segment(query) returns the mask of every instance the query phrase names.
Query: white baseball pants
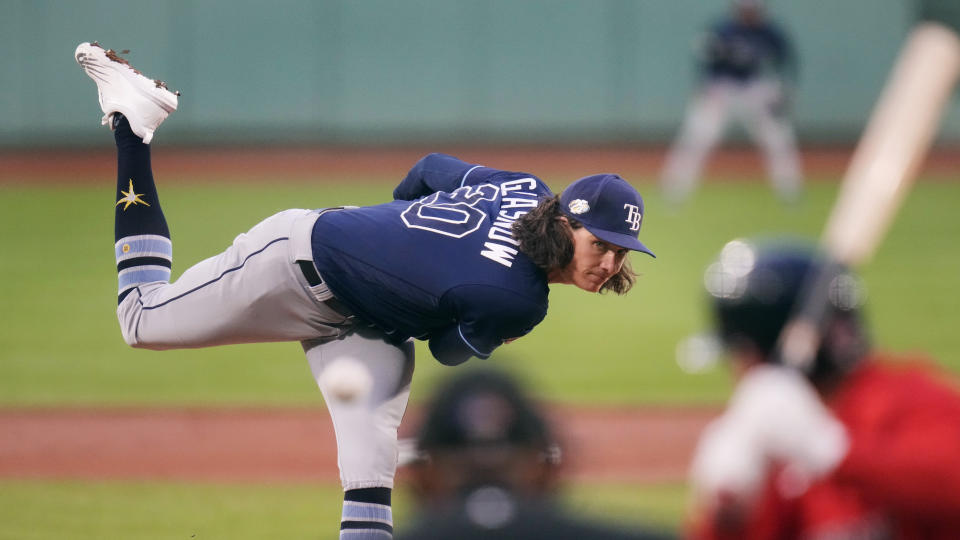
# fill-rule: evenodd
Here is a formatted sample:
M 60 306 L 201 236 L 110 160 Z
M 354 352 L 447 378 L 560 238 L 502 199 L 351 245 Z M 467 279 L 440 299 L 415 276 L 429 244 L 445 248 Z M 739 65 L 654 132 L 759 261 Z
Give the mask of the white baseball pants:
M 319 378 L 326 365 L 344 355 L 355 359 L 368 366 L 374 380 L 373 389 L 364 401 L 347 405 L 325 396 L 337 436 L 341 480 L 345 489 L 368 487 L 392 487 L 397 461 L 397 430 L 406 407 L 414 364 L 413 343 L 393 344 L 375 329 L 358 324 L 323 303 L 332 296 L 324 283 L 311 288 L 296 261 L 312 261 L 311 235 L 317 212 L 292 208 L 269 217 L 236 238 L 226 250 L 189 268 L 174 282 L 158 281 L 137 286 L 118 306 L 117 313 L 124 340 L 133 347 L 155 349 L 193 348 L 253 342 L 301 341 L 315 378 Z

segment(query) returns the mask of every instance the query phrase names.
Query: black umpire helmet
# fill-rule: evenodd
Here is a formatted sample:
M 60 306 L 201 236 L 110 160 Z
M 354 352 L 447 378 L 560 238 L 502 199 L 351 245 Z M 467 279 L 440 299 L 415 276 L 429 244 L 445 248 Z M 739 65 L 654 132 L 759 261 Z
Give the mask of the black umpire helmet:
M 726 350 L 752 348 L 767 362 L 779 362 L 778 343 L 781 332 L 793 315 L 820 271 L 832 271 L 832 276 L 826 295 L 827 309 L 821 343 L 807 374 L 815 383 L 847 373 L 864 355 L 869 345 L 861 320 L 861 307 L 866 296 L 861 281 L 847 267 L 833 265 L 824 253 L 809 243 L 796 240 L 773 240 L 759 241 L 738 239 L 727 243 L 716 261 L 708 267 L 703 281 L 711 299 L 712 312 L 719 337 Z
M 536 406 L 513 377 L 499 370 L 474 368 L 452 377 L 440 387 L 429 408 L 418 436 L 418 446 L 421 451 L 430 452 L 471 448 L 520 447 L 547 450 L 553 442 L 548 424 Z

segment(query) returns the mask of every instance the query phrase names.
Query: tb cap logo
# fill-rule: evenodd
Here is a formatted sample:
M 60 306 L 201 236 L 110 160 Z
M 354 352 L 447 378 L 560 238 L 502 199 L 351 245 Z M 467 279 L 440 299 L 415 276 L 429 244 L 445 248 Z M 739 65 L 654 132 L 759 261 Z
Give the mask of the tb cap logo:
M 625 222 L 630 223 L 630 231 L 639 231 L 641 225 L 642 215 L 638 206 L 626 202 L 623 207 L 628 210 Z

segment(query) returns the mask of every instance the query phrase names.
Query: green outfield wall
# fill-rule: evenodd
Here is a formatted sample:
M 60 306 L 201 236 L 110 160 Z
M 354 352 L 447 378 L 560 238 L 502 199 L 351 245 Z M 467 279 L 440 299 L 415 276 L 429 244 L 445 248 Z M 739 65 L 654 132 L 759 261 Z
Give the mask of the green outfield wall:
M 675 131 L 693 83 L 692 46 L 707 22 L 728 8 L 727 0 L 152 0 L 108 1 L 0 0 L 0 34 L 5 38 L 0 75 L 0 148 L 109 144 L 94 133 L 100 115 L 92 83 L 73 62 L 72 51 L 80 41 L 98 40 L 109 47 L 133 49 L 129 59 L 149 75 L 161 76 L 182 93 L 180 110 L 164 127 L 164 138 L 179 143 L 307 143 L 418 144 L 442 141 L 599 143 L 667 141 Z M 794 36 L 801 61 L 799 86 L 793 99 L 799 132 L 804 142 L 846 142 L 856 139 L 912 20 L 915 4 L 904 0 L 781 0 L 770 2 L 770 10 Z M 960 100 L 954 100 L 941 132 L 942 141 L 960 141 Z

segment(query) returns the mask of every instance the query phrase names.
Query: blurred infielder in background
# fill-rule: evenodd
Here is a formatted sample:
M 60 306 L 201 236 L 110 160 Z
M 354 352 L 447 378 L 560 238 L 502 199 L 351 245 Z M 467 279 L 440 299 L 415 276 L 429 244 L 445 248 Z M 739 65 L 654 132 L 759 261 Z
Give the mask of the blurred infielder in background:
M 346 489 L 340 537 L 355 539 L 391 537 L 392 531 L 391 493 L 398 456 L 397 429 L 407 404 L 414 363 L 412 338 L 428 340 L 431 352 L 442 364 L 457 365 L 473 357 L 486 358 L 500 345 L 527 334 L 546 316 L 549 283 L 569 283 L 587 291 L 626 293 L 636 280 L 626 256 L 631 249 L 653 255 L 638 239 L 645 206 L 639 193 L 618 175 L 604 174 L 581 178 L 557 197 L 535 176 L 469 164 L 447 155 L 431 154 L 420 160 L 395 189 L 393 202 L 364 208 L 292 209 L 275 214 L 237 237 L 226 251 L 190 267 L 171 284 L 172 245 L 152 176 L 149 144 L 155 130 L 177 106 L 177 97 L 161 82 L 148 79 L 112 51 L 84 42 L 75 51 L 76 60 L 97 84 L 104 122 L 112 128 L 118 149 L 118 179 L 115 212 L 115 251 L 119 280 L 118 316 L 124 340 L 133 347 L 156 349 L 203 347 L 244 342 L 301 341 L 318 384 L 327 365 L 348 356 L 364 364 L 373 378 L 372 390 L 357 403 L 341 403 L 321 386 L 335 427 L 342 485 Z
M 809 245 L 792 243 L 762 245 L 744 240 L 729 242 L 705 276 L 718 336 L 729 354 L 737 385 L 726 411 L 703 432 L 691 468 L 691 481 L 696 500 L 691 536 L 700 539 L 941 539 L 956 538 L 960 527 L 960 396 L 931 362 L 916 358 L 897 360 L 871 352 L 860 308 L 865 296 L 858 278 L 845 268 L 836 274 L 830 286 L 827 323 L 811 369 L 806 374 L 778 363 L 777 343 L 781 333 L 802 298 L 809 278 L 828 263 L 826 256 Z
M 696 186 L 708 157 L 726 132 L 731 116 L 740 122 L 762 150 L 773 186 L 781 199 L 791 202 L 797 199 L 802 188 L 802 173 L 789 108 L 789 92 L 796 79 L 796 56 L 790 40 L 780 27 L 766 16 L 762 0 L 732 0 L 734 15 L 715 24 L 702 39 L 698 47 L 699 86 L 689 105 L 683 125 L 667 156 L 661 175 L 661 187 L 668 200 L 678 203 L 686 199 Z

